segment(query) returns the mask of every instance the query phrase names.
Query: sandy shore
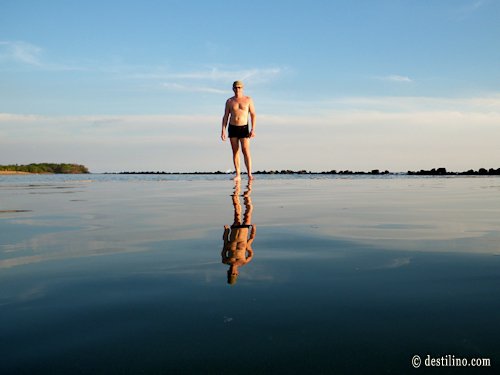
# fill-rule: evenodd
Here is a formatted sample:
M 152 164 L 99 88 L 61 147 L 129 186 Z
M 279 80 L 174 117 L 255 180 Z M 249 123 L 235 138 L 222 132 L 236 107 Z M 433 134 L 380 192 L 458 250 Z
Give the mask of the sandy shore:
M 0 175 L 20 175 L 33 174 L 28 172 L 15 171 L 0 171 Z

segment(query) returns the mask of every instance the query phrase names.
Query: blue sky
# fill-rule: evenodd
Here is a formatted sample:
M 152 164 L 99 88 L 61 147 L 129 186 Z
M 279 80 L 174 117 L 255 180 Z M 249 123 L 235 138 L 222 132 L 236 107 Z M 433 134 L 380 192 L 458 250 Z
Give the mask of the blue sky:
M 266 1 L 238 2 L 222 1 L 46 1 L 0 0 L 0 164 L 52 161 L 85 163 L 94 172 L 131 170 L 208 171 L 232 169 L 229 146 L 219 139 L 221 118 L 226 98 L 232 95 L 231 83 L 239 78 L 245 81 L 247 94 L 254 98 L 258 116 L 257 135 L 252 142 L 255 169 L 305 169 L 314 171 L 336 169 L 370 170 L 375 168 L 401 171 L 444 166 L 455 171 L 483 167 L 500 167 L 498 144 L 500 137 L 500 38 L 500 0 L 410 1 Z

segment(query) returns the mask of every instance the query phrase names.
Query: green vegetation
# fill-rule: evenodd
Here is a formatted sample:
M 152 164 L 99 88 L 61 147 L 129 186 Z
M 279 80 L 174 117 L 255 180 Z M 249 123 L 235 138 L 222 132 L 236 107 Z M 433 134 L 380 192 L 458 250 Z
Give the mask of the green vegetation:
M 84 165 L 62 163 L 58 164 L 54 163 L 35 163 L 27 165 L 0 165 L 0 171 L 26 172 L 27 173 L 43 173 L 66 174 L 82 174 L 89 173 L 89 170 Z

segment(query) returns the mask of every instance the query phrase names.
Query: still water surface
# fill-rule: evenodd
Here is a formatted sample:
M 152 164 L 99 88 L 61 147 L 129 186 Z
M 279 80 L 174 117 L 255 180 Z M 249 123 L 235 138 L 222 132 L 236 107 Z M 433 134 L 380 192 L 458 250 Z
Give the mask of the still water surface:
M 106 177 L 91 175 L 86 177 L 36 176 L 1 177 L 0 188 L 0 374 L 67 374 L 74 373 L 97 374 L 308 374 L 413 373 L 412 356 L 490 358 L 491 366 L 480 373 L 495 373 L 500 363 L 499 327 L 500 291 L 500 178 L 261 178 L 248 187 L 245 181 L 238 188 L 223 178 Z M 439 368 L 440 373 L 455 373 L 456 368 Z

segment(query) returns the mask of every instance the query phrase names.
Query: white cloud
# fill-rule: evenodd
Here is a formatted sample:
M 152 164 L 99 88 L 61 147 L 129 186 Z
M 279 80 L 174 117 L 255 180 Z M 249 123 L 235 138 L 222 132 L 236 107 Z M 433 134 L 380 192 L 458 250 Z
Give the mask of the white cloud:
M 204 93 L 223 94 L 227 94 L 228 90 L 224 90 L 210 87 L 196 86 L 185 85 L 176 83 L 163 83 L 162 86 L 167 89 L 175 91 L 188 92 L 199 92 Z
M 387 76 L 381 76 L 375 77 L 376 79 L 393 82 L 404 83 L 410 83 L 414 82 L 412 79 L 406 76 L 396 75 L 389 75 Z
M 227 93 L 227 86 L 235 80 L 243 80 L 255 84 L 264 83 L 275 79 L 289 69 L 281 67 L 248 68 L 244 69 L 232 68 L 221 68 L 213 67 L 190 71 L 176 71 L 168 70 L 162 67 L 136 65 L 116 64 L 116 62 L 90 61 L 83 63 L 69 64 L 63 61 L 54 61 L 49 58 L 44 58 L 44 48 L 24 41 L 16 41 L 0 40 L 0 61 L 20 64 L 44 70 L 57 71 L 86 71 L 105 72 L 121 78 L 130 79 L 152 80 L 163 81 L 162 86 L 166 88 L 178 91 L 216 93 Z M 222 87 L 213 87 L 218 85 Z
M 239 70 L 235 69 L 221 70 L 217 68 L 187 72 L 160 72 L 144 74 L 134 74 L 131 78 L 141 79 L 160 80 L 164 81 L 161 85 L 165 88 L 173 91 L 186 92 L 195 92 L 219 94 L 228 94 L 228 87 L 236 80 L 241 80 L 253 84 L 265 83 L 277 78 L 279 75 L 283 74 L 286 69 L 274 67 L 275 68 L 256 68 Z
M 164 88 L 175 91 L 194 92 L 221 94 L 227 94 L 230 90 L 230 85 L 236 80 L 242 80 L 246 83 L 253 84 L 260 84 L 270 82 L 286 72 L 289 69 L 277 67 L 269 68 L 231 69 L 224 69 L 212 68 L 204 70 L 199 70 L 179 72 L 165 71 L 162 69 L 149 69 L 153 73 L 143 73 L 127 74 L 128 78 L 145 80 L 162 81 L 160 85 Z
M 21 41 L 0 41 L 0 60 L 17 62 L 34 66 L 41 66 L 42 64 L 40 58 L 41 58 L 42 48 L 39 47 L 32 44 Z
M 285 69 L 277 67 L 270 68 L 233 69 L 221 70 L 217 68 L 187 72 L 163 72 L 148 74 L 139 74 L 134 76 L 138 78 L 143 78 L 183 80 L 201 80 L 225 82 L 239 80 L 250 80 L 253 82 L 264 82 L 273 79 L 283 73 Z
M 24 41 L 0 41 L 0 62 L 8 62 L 26 66 L 39 70 L 52 71 L 85 71 L 90 69 L 80 66 L 51 61 L 44 57 L 44 50 L 43 48 Z
M 354 97 L 334 98 L 323 103 L 323 107 L 339 109 L 357 109 L 373 111 L 373 110 L 391 113 L 402 112 L 428 112 L 432 111 L 489 113 L 490 112 L 500 112 L 500 95 L 495 93 L 490 95 L 474 97 L 451 98 L 443 97 L 418 97 L 414 96 L 402 97 L 395 97 L 391 96 L 381 97 Z

